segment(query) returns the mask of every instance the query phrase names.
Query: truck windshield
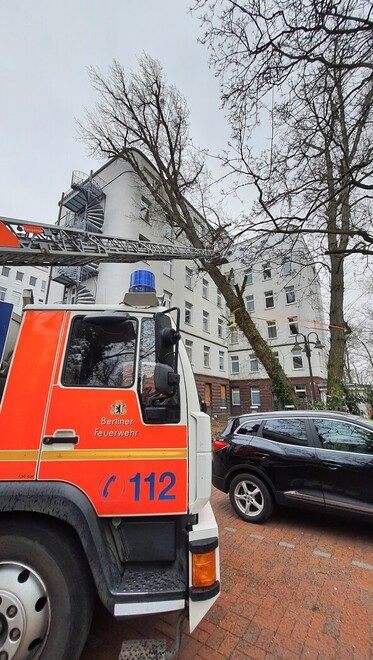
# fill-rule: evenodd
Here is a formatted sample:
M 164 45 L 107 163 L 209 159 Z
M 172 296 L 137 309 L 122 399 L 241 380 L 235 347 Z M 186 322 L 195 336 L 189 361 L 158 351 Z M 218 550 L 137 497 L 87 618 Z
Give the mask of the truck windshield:
M 99 325 L 86 322 L 84 317 L 75 317 L 72 323 L 66 354 L 62 378 L 62 385 L 107 388 L 114 388 L 131 387 L 134 382 L 134 362 L 137 331 L 137 322 L 134 318 L 126 320 L 122 323 Z

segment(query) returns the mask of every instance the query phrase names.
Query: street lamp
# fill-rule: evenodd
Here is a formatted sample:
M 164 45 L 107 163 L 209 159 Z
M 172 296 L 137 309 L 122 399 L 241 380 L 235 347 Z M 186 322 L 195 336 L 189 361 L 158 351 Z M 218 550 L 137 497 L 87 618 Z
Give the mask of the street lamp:
M 302 333 L 298 332 L 295 338 L 295 344 L 291 351 L 293 353 L 297 353 L 302 350 L 306 355 L 308 362 L 311 387 L 312 402 L 314 403 L 316 399 L 315 383 L 314 382 L 311 361 L 311 344 L 313 344 L 313 348 L 320 349 L 324 348 L 324 346 L 321 342 L 318 335 L 316 331 L 311 331 L 306 335 Z M 304 348 L 302 349 L 298 339 L 299 336 L 303 338 Z M 311 334 L 316 336 L 316 342 L 310 342 L 310 338 Z

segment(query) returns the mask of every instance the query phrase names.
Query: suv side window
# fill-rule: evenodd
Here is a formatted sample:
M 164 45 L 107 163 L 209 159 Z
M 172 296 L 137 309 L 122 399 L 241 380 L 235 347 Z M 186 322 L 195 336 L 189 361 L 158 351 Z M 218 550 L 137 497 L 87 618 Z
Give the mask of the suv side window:
M 239 434 L 242 434 L 257 435 L 261 424 L 261 420 L 250 420 L 250 421 L 243 424 L 238 428 L 236 432 Z
M 324 419 L 315 419 L 314 422 L 317 434 L 321 444 L 322 448 L 338 451 L 344 451 L 358 453 L 373 454 L 373 432 L 353 424 L 347 423 L 341 421 Z
M 303 446 L 308 446 L 308 442 L 306 428 L 305 420 L 299 419 L 277 418 L 279 419 L 271 419 L 266 421 L 263 428 L 262 433 L 263 438 L 273 441 L 287 444 Z

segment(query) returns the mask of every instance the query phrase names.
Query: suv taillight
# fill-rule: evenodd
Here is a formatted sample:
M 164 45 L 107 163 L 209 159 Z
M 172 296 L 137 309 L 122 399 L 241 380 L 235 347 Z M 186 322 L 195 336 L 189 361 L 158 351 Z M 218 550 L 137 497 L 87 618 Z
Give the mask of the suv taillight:
M 227 446 L 228 445 L 227 441 L 226 441 L 222 439 L 216 439 L 213 443 L 213 451 L 217 451 Z

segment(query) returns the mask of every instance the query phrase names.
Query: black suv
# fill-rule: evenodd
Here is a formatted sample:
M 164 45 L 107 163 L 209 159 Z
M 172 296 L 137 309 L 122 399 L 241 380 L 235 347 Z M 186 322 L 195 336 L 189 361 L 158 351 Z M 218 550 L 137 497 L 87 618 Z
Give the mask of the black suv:
M 229 420 L 225 430 L 218 436 L 213 445 L 213 483 L 216 488 L 229 494 L 231 503 L 237 514 L 247 522 L 262 523 L 271 516 L 275 504 L 351 514 L 355 516 L 373 517 L 373 421 L 347 414 L 313 410 L 309 411 L 287 411 L 242 415 Z

